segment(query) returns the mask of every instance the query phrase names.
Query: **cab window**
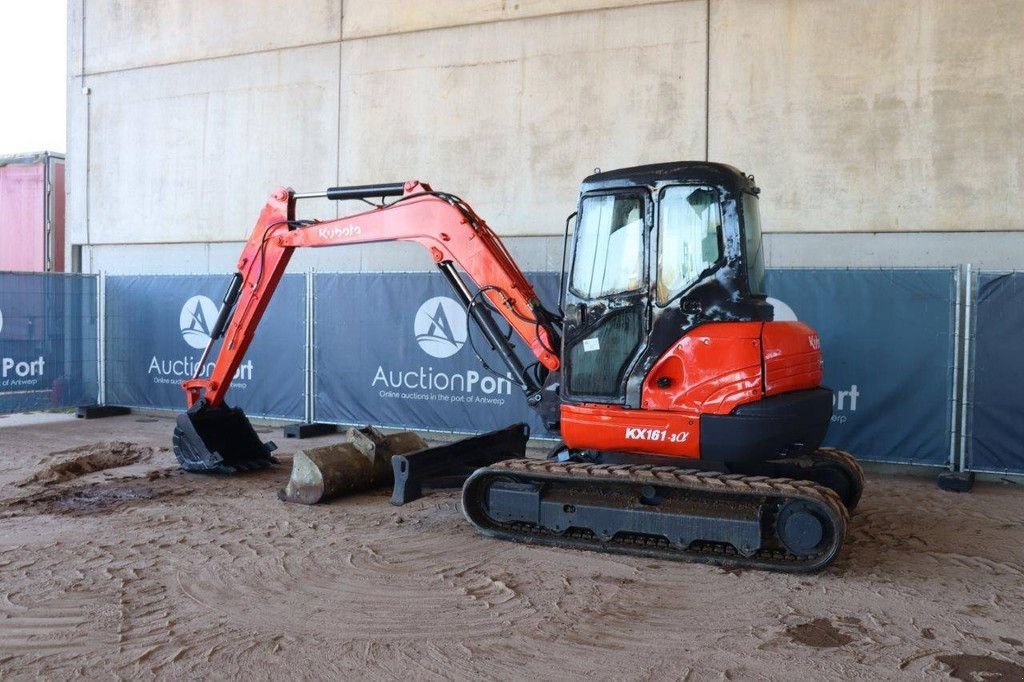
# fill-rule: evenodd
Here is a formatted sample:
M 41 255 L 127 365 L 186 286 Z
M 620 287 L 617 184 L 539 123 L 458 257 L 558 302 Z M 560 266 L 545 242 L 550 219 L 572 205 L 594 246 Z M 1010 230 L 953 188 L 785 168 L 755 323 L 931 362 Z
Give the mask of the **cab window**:
M 702 272 L 719 260 L 723 253 L 721 208 L 717 193 L 711 188 L 700 186 L 673 186 L 663 190 L 659 199 L 658 263 L 657 299 L 659 304 L 664 304 L 694 283 Z
M 745 232 L 745 250 L 748 274 L 748 281 L 751 294 L 762 294 L 764 290 L 765 267 L 764 260 L 762 232 L 757 197 L 747 192 L 743 197 L 743 216 Z
M 643 283 L 643 240 L 644 206 L 642 196 L 631 195 L 605 195 L 588 197 L 583 200 L 576 232 L 576 245 L 570 286 L 574 293 L 584 299 L 594 299 L 613 294 L 639 290 Z

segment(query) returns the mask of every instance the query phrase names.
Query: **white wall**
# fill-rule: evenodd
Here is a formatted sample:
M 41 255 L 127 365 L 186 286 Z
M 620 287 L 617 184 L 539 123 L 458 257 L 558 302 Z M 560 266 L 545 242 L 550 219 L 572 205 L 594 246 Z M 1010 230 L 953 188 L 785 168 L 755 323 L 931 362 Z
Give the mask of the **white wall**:
M 530 269 L 558 267 L 563 219 L 573 208 L 579 181 L 593 169 L 709 156 L 755 174 L 761 186 L 770 265 L 942 264 L 967 260 L 1008 268 L 1024 259 L 1024 135 L 1024 3 L 1011 1 L 721 0 L 638 2 L 607 0 L 440 0 L 428 4 L 394 0 L 309 0 L 298 2 L 205 0 L 69 0 L 68 244 L 84 244 L 87 270 L 228 272 L 270 189 L 280 183 L 309 191 L 336 184 L 397 181 L 417 177 L 470 200 Z M 376 245 L 303 254 L 295 266 L 342 269 L 421 269 L 431 261 L 403 245 Z M 330 217 L 338 208 L 325 202 L 301 210 Z
M 963 231 L 1021 229 L 1024 223 L 1024 3 L 1014 0 L 957 2 L 933 0 L 906 2 L 792 0 L 773 2 L 714 0 L 711 4 L 711 154 L 754 172 L 764 187 L 763 218 L 775 231 Z

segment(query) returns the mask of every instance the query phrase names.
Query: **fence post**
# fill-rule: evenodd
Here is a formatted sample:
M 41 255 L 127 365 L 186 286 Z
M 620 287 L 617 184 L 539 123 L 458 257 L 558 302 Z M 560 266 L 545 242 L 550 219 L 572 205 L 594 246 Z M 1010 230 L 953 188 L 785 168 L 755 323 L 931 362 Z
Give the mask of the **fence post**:
M 962 265 L 954 268 L 954 286 L 955 290 L 954 305 L 954 331 L 953 364 L 950 415 L 951 428 L 948 467 L 950 471 L 957 471 L 958 421 L 958 394 L 960 378 L 961 323 L 962 289 L 963 283 L 962 270 Z
M 97 358 L 97 381 L 98 387 L 96 404 L 77 406 L 75 415 L 79 418 L 92 419 L 124 415 L 130 413 L 130 409 L 122 406 L 113 406 L 107 405 L 107 382 L 106 359 L 107 336 L 106 291 L 106 274 L 103 270 L 97 273 L 97 292 L 96 296 L 97 328 L 96 340 Z
M 967 439 L 969 428 L 968 416 L 969 389 L 973 372 L 971 360 L 971 340 L 973 332 L 973 284 L 972 265 L 968 263 L 965 267 L 965 283 L 963 333 L 963 355 L 961 363 L 963 368 L 963 380 L 961 386 L 961 400 L 959 471 L 967 471 Z
M 283 430 L 286 437 L 305 438 L 329 434 L 337 432 L 337 426 L 332 424 L 323 424 L 315 422 L 315 376 L 314 335 L 315 295 L 315 269 L 311 268 L 305 275 L 306 295 L 305 354 L 304 391 L 305 389 L 304 414 L 304 419 L 302 423 L 286 425 Z
M 97 355 L 98 405 L 106 405 L 107 382 L 106 369 L 106 331 L 107 320 L 106 311 L 106 271 L 99 271 L 97 279 Z
M 305 423 L 313 423 L 315 419 L 314 390 L 314 351 L 315 269 L 312 268 L 306 272 L 306 287 L 305 362 L 305 396 L 304 419 Z
M 967 471 L 966 462 L 968 424 L 968 400 L 972 369 L 971 365 L 970 344 L 972 332 L 972 264 L 964 264 L 957 269 L 957 332 L 954 356 L 954 383 L 953 412 L 954 432 L 951 436 L 951 456 L 949 470 L 939 474 L 937 482 L 941 489 L 958 492 L 967 492 L 973 487 L 974 473 Z M 959 432 L 959 447 L 954 449 L 955 430 L 958 426 Z M 959 417 L 955 410 L 957 399 L 960 404 Z

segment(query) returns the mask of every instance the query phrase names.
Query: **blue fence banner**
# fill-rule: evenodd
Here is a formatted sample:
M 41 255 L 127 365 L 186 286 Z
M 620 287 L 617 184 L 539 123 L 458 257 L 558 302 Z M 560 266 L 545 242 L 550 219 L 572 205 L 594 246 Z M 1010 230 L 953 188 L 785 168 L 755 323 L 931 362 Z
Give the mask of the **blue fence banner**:
M 834 390 L 834 412 L 825 444 L 848 450 L 858 458 L 875 461 L 937 465 L 948 464 L 953 414 L 956 283 L 953 269 L 861 270 L 783 269 L 770 271 L 765 285 L 772 298 L 784 302 L 797 318 L 813 326 L 820 335 L 825 367 L 824 384 Z M 777 319 L 788 317 L 784 307 L 776 306 Z
M 543 426 L 528 405 L 515 377 L 511 376 L 475 325 L 467 325 L 467 314 L 444 278 L 435 273 L 316 274 L 314 316 L 315 417 L 317 421 L 464 432 L 483 432 L 525 420 L 535 436 L 545 436 Z M 550 307 L 557 297 L 558 273 L 542 273 L 529 276 L 543 302 Z M 535 362 L 524 344 L 512 337 L 525 364 Z M 480 363 L 474 350 L 480 354 L 485 364 Z
M 96 402 L 98 398 L 97 355 L 97 277 L 56 273 L 0 273 L 0 413 L 5 413 L 58 408 Z
M 185 400 L 180 381 L 191 377 L 206 345 L 228 282 L 228 276 L 111 276 L 106 279 L 106 400 L 108 404 L 179 410 L 184 408 Z M 306 297 L 304 275 L 286 275 L 281 281 L 226 396 L 226 402 L 256 416 L 300 420 L 304 418 L 306 355 L 305 351 Z M 210 374 L 220 341 L 203 368 L 202 377 Z
M 283 278 L 226 398 L 255 416 L 300 420 L 306 417 L 306 385 L 313 385 L 312 414 L 317 421 L 476 433 L 526 420 L 537 436 L 548 436 L 517 385 L 441 277 L 432 272 L 315 274 L 314 320 L 308 322 L 304 275 L 288 275 Z M 799 318 L 819 330 L 825 359 L 825 383 L 834 390 L 834 413 L 826 443 L 845 449 L 866 460 L 935 465 L 948 463 L 953 420 L 956 282 L 953 269 L 861 270 L 770 270 L 767 285 L 780 319 Z M 178 411 L 185 403 L 180 381 L 191 376 L 207 341 L 228 276 L 111 276 L 106 279 L 105 361 L 106 403 Z M 97 393 L 97 277 L 0 273 L 0 412 L 95 402 Z M 1018 330 L 1024 327 L 1024 275 L 982 276 L 977 305 L 969 463 L 974 470 L 1024 472 L 1024 419 L 1019 419 L 1024 372 Z M 558 272 L 530 275 L 545 305 L 556 306 Z M 525 364 L 535 362 L 522 341 L 512 337 Z M 312 367 L 307 367 L 306 331 L 312 324 Z M 202 375 L 212 368 L 216 347 Z
M 973 379 L 967 463 L 970 470 L 1004 473 L 1024 473 L 1024 337 L 1024 273 L 995 274 L 980 273 L 978 280 L 973 347 Z

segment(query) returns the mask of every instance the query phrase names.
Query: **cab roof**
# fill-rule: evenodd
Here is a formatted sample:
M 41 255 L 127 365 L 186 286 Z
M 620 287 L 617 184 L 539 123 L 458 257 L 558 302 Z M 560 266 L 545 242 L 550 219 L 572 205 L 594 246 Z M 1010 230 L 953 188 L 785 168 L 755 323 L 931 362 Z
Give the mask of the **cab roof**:
M 654 187 L 664 184 L 679 183 L 704 183 L 722 188 L 731 193 L 756 190 L 752 176 L 747 176 L 733 166 L 720 163 L 700 161 L 678 161 L 672 162 L 637 166 L 596 173 L 585 178 L 581 185 L 581 193 L 612 188 L 637 186 Z

